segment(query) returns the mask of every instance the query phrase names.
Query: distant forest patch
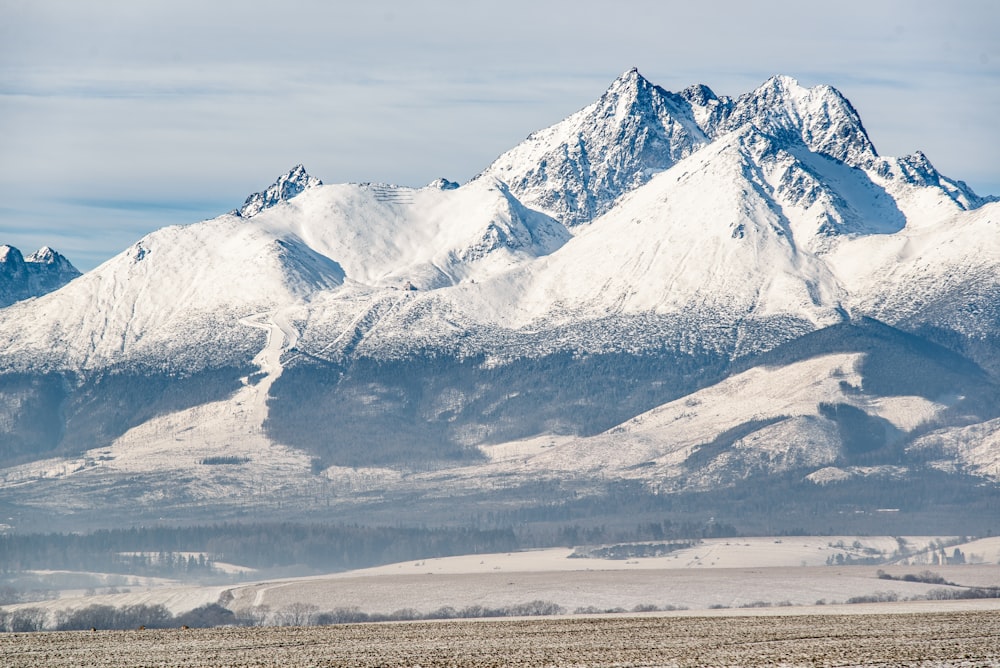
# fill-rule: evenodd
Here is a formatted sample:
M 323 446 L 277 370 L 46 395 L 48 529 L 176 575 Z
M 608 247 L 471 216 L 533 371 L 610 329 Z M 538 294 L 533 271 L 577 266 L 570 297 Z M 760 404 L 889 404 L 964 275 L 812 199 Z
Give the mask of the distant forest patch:
M 675 551 L 692 547 L 696 545 L 696 541 L 688 541 L 684 542 L 664 543 L 651 544 L 647 543 L 629 544 L 621 544 L 598 547 L 578 547 L 568 558 L 580 558 L 601 559 L 622 560 L 638 558 L 650 558 L 661 557 Z
M 211 456 L 199 460 L 199 464 L 204 465 L 242 465 L 250 462 L 251 458 L 247 456 L 227 455 L 225 456 Z

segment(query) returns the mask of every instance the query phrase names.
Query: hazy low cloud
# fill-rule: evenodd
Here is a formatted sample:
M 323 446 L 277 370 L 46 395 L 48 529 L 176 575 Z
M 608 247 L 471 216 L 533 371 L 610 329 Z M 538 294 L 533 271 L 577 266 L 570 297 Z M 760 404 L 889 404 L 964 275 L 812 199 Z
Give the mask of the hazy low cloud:
M 60 249 L 85 268 L 122 249 L 153 228 L 220 214 L 297 162 L 325 181 L 388 181 L 417 186 L 440 176 L 465 181 L 532 131 L 555 122 L 595 99 L 615 76 L 632 65 L 668 90 L 703 81 L 721 94 L 742 94 L 777 72 L 798 77 L 804 84 L 829 83 L 841 89 L 857 107 L 878 149 L 889 156 L 923 150 L 944 173 L 967 180 L 979 191 L 1000 192 L 1000 175 L 992 147 L 1000 145 L 1000 130 L 992 115 L 1000 103 L 1000 46 L 995 38 L 1000 12 L 992 1 L 965 1 L 947 14 L 930 2 L 842 2 L 819 9 L 797 2 L 671 4 L 636 1 L 615 4 L 510 1 L 501 5 L 454 2 L 369 2 L 361 4 L 310 2 L 72 2 L 7 0 L 0 9 L 0 225 L 6 244 L 59 246 L 60 216 L 69 245 Z M 109 208 L 86 206 L 83 201 L 121 202 Z

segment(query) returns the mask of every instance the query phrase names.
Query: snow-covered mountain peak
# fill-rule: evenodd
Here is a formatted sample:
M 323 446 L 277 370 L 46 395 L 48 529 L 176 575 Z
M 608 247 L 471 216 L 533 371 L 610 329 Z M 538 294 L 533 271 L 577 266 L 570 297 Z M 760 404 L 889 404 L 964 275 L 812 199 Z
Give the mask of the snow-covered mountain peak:
M 287 201 L 309 188 L 317 187 L 322 185 L 322 181 L 309 175 L 302 164 L 298 164 L 280 177 L 264 191 L 251 194 L 238 212 L 241 217 L 248 218 L 254 216 L 264 209 L 272 207 L 282 201 Z
M 695 84 L 679 92 L 679 95 L 693 105 L 704 107 L 714 102 L 718 102 L 719 98 L 711 88 L 703 84 Z
M 52 270 L 70 273 L 75 275 L 79 275 L 78 271 L 70 262 L 66 257 L 51 248 L 47 246 L 44 246 L 24 259 L 27 262 L 47 266 Z
M 440 190 L 453 190 L 459 188 L 460 184 L 442 177 L 441 177 L 428 184 L 427 188 L 434 188 Z
M 681 96 L 667 91 L 649 81 L 634 68 L 616 78 L 594 105 L 593 118 L 598 121 L 603 121 L 603 126 L 593 129 L 612 136 L 623 137 L 622 132 L 628 130 L 630 125 L 641 124 L 642 129 L 653 134 L 653 140 L 665 138 L 655 136 L 667 130 L 668 137 L 671 124 L 678 124 L 696 139 L 703 139 L 697 125 L 692 122 L 689 106 Z M 671 154 L 671 159 L 676 160 L 683 156 Z M 686 156 L 691 151 L 682 151 Z
M 72 265 L 66 257 L 46 245 L 25 258 L 19 249 L 9 245 L 0 245 L 0 263 L 10 263 L 11 265 L 28 263 L 46 267 L 45 271 L 61 271 L 79 275 L 79 271 Z
M 81 274 L 63 255 L 46 246 L 26 257 L 15 247 L 8 245 L 0 245 L 0 308 L 30 297 L 40 296 L 57 289 Z
M 940 186 L 956 201 L 963 198 L 968 205 L 979 201 L 966 187 L 940 178 L 919 162 L 884 167 L 855 109 L 839 91 L 828 85 L 805 87 L 791 76 L 779 75 L 770 78 L 753 91 L 735 98 L 720 97 L 706 85 L 696 84 L 676 94 L 662 89 L 633 68 L 618 76 L 594 103 L 550 127 L 534 133 L 518 146 L 502 155 L 479 176 L 490 175 L 505 181 L 519 201 L 553 216 L 570 228 L 591 221 L 608 211 L 622 195 L 643 185 L 656 173 L 669 168 L 724 135 L 748 126 L 771 138 L 774 145 L 787 151 L 803 150 L 861 169 L 894 172 L 903 185 Z
M 510 186 L 511 192 L 523 203 L 551 215 L 567 226 L 582 224 L 609 210 L 619 196 L 648 181 L 654 173 L 664 170 L 708 143 L 708 139 L 692 115 L 690 103 L 681 96 L 668 92 L 648 81 L 634 68 L 615 79 L 597 101 L 559 123 L 532 134 L 518 146 L 502 155 L 480 175 L 499 178 Z
M 633 95 L 638 91 L 657 87 L 647 79 L 639 72 L 637 68 L 633 67 L 619 75 L 610 85 L 602 97 L 612 96 Z
M 781 74 L 770 77 L 756 89 L 755 93 L 760 93 L 767 94 L 767 91 L 772 91 L 776 94 L 781 96 L 792 95 L 800 97 L 808 95 L 808 89 L 800 84 L 798 80 L 792 76 Z
M 807 88 L 790 76 L 779 75 L 770 78 L 752 92 L 742 95 L 733 102 L 731 112 L 714 128 L 709 129 L 710 134 L 732 130 L 746 124 L 753 124 L 762 131 L 781 139 L 802 142 L 810 150 L 857 167 L 866 167 L 877 157 L 877 153 L 865 130 L 857 111 L 841 93 L 831 86 L 823 85 Z
M 48 246 L 43 246 L 30 256 L 31 261 L 47 263 L 50 264 L 55 261 L 61 256 Z

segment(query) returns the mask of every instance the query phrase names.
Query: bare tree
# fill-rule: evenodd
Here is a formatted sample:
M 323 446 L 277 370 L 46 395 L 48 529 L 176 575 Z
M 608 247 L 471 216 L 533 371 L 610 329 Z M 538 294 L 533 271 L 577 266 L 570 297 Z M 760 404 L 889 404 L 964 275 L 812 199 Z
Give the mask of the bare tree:
M 250 606 L 234 610 L 235 615 L 238 624 L 245 626 L 265 626 L 271 614 L 271 608 L 267 605 L 258 605 L 256 606 Z
M 296 602 L 282 608 L 275 614 L 274 619 L 275 623 L 279 626 L 301 626 L 314 625 L 318 612 L 318 606 L 311 604 Z
M 41 608 L 33 607 L 13 611 L 9 616 L 7 620 L 7 627 L 12 632 L 35 632 L 44 630 L 48 619 L 48 615 L 47 611 Z

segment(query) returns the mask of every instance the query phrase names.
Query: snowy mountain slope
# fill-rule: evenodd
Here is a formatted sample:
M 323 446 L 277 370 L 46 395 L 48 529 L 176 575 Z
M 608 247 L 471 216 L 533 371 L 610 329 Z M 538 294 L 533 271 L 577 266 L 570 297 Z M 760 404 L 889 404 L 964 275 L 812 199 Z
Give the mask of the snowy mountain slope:
M 463 484 L 476 491 L 497 481 L 563 478 L 584 489 L 600 474 L 662 490 L 705 489 L 772 474 L 840 478 L 869 467 L 921 474 L 934 455 L 934 467 L 993 476 L 990 440 L 1000 398 L 992 374 L 1000 373 L 1000 248 L 997 207 L 937 172 L 923 156 L 879 157 L 852 105 L 834 89 L 777 77 L 739 98 L 718 97 L 704 85 L 669 94 L 630 70 L 594 104 L 524 141 L 463 187 L 442 179 L 421 189 L 372 183 L 324 185 L 298 165 L 233 213 L 189 226 L 165 228 L 52 294 L 0 310 L 0 459 L 24 503 L 41 503 L 50 490 L 76 490 L 97 504 L 108 481 L 140 480 L 149 505 L 173 495 L 179 505 L 252 498 L 255 481 L 268 481 L 303 504 L 378 480 L 402 495 Z M 316 490 L 295 492 L 296 480 L 307 480 Z M 499 450 L 522 454 L 488 461 Z
M 934 464 L 948 470 L 956 470 L 995 480 L 1000 479 L 1000 418 L 968 426 L 943 428 L 932 432 L 916 440 L 910 448 L 913 452 L 932 459 Z
M 786 219 L 775 211 L 769 196 L 758 189 L 744 149 L 748 135 L 731 135 L 681 162 L 622 199 L 616 207 L 580 233 L 559 252 L 531 269 L 533 281 L 523 299 L 525 310 L 535 309 L 535 317 L 554 311 L 557 303 L 571 313 L 581 309 L 610 313 L 659 313 L 698 310 L 706 323 L 714 319 L 729 326 L 747 318 L 775 316 L 810 319 L 812 325 L 838 320 L 839 289 L 822 264 L 797 248 Z M 704 192 L 712 192 L 711 201 L 705 201 Z
M 758 456 L 765 454 L 771 445 L 784 466 L 820 466 L 833 462 L 839 453 L 835 425 L 821 418 L 817 408 L 820 402 L 844 400 L 839 382 L 858 383 L 856 355 L 842 354 L 818 358 L 774 369 L 753 369 L 643 414 L 603 434 L 569 444 L 555 447 L 531 460 L 530 467 L 540 470 L 561 470 L 581 473 L 610 472 L 646 479 L 668 480 L 678 478 L 687 473 L 685 462 L 692 458 L 701 445 L 712 443 L 719 435 L 750 424 L 740 445 L 722 454 L 731 457 L 756 446 Z M 749 437 L 759 432 L 775 437 L 774 423 L 798 422 L 779 439 Z M 933 414 L 934 406 L 922 406 L 923 410 Z
M 993 433 L 996 420 L 981 422 L 983 406 L 997 410 L 996 391 L 973 364 L 939 356 L 935 347 L 882 326 L 860 324 L 831 327 L 812 335 L 812 343 L 795 341 L 761 358 L 762 363 L 679 399 L 661 405 L 592 438 L 541 438 L 540 447 L 494 446 L 482 449 L 494 461 L 476 464 L 465 458 L 430 473 L 406 473 L 411 467 L 324 466 L 322 473 L 304 452 L 278 445 L 260 429 L 270 384 L 284 374 L 276 359 L 281 351 L 274 336 L 259 361 L 265 376 L 257 383 L 247 383 L 230 398 L 155 418 L 123 434 L 109 447 L 97 448 L 79 457 L 41 461 L 3 470 L 0 481 L 7 494 L 39 506 L 59 505 L 68 493 L 86 507 L 99 508 L 110 481 L 138 508 L 192 510 L 210 503 L 227 508 L 268 506 L 276 493 L 291 508 L 306 508 L 318 499 L 350 505 L 388 496 L 460 494 L 554 478 L 569 488 L 587 489 L 593 480 L 633 480 L 659 492 L 721 489 L 741 481 L 791 473 L 825 482 L 892 470 L 896 476 L 952 464 L 967 472 L 993 478 L 996 452 L 989 439 L 975 444 L 967 437 Z M 896 380 L 893 372 L 899 367 L 925 368 L 926 379 Z M 354 433 L 353 446 L 380 447 L 361 430 Z M 318 409 L 320 398 L 308 390 L 313 419 L 326 419 Z M 372 395 L 369 409 L 397 398 Z M 955 414 L 971 426 L 934 428 L 940 424 L 954 424 Z M 991 393 L 984 402 L 968 401 L 962 396 Z M 257 485 L 264 479 L 272 493 L 263 497 Z M 871 429 L 878 431 L 878 441 L 866 440 Z
M 267 477 L 271 494 L 294 488 L 308 475 L 310 460 L 305 453 L 273 443 L 263 432 L 269 390 L 282 371 L 280 355 L 295 342 L 296 333 L 284 313 L 262 314 L 243 319 L 244 326 L 265 330 L 268 342 L 254 360 L 257 370 L 252 377 L 242 377 L 239 389 L 227 397 L 155 416 L 134 426 L 112 440 L 107 446 L 92 449 L 77 456 L 41 460 L 7 469 L 4 482 L 22 485 L 32 481 L 43 486 L 64 483 L 74 485 L 77 504 L 99 506 L 102 487 L 111 479 L 120 484 L 138 477 L 147 481 L 132 503 L 140 506 L 156 505 L 164 494 L 164 480 L 169 481 L 171 499 L 194 504 L 256 493 L 255 482 Z
M 378 311 L 379 347 L 389 347 L 392 332 L 412 338 L 414 331 L 433 332 L 441 320 L 465 324 L 465 330 L 507 328 L 513 337 L 562 324 L 641 316 L 684 316 L 708 338 L 717 330 L 720 340 L 709 345 L 732 352 L 741 327 L 757 331 L 748 321 L 782 320 L 775 328 L 805 331 L 840 320 L 838 284 L 823 264 L 810 254 L 797 249 L 787 222 L 749 175 L 741 135 L 735 135 L 685 160 L 624 198 L 618 206 L 551 254 L 447 291 L 413 296 L 407 299 L 372 297 L 371 313 Z M 605 327 L 583 336 L 600 336 L 605 348 L 635 348 L 635 337 Z M 362 329 L 341 341 L 363 339 L 365 349 L 375 332 Z M 327 321 L 326 328 L 346 328 L 346 323 Z M 706 204 L 701 193 L 713 191 L 713 201 Z M 439 337 L 446 341 L 450 328 L 443 327 Z M 324 329 L 323 325 L 311 322 L 306 329 Z M 327 310 L 339 313 L 335 298 Z M 480 178 L 465 188 L 483 183 Z
M 249 360 L 260 347 L 259 338 L 241 322 L 246 316 L 298 304 L 315 293 L 334 290 L 348 282 L 352 291 L 368 287 L 429 289 L 481 277 L 558 248 L 570 236 L 561 225 L 518 204 L 501 184 L 484 181 L 459 190 L 413 189 L 371 185 L 311 186 L 291 201 L 279 200 L 249 218 L 228 215 L 193 225 L 163 228 L 35 307 L 17 307 L 0 321 L 0 334 L 12 342 L 0 353 L 10 366 L 39 368 L 34 361 L 40 351 L 53 351 L 42 368 L 88 369 L 126 362 L 173 363 L 185 370 Z
M 261 347 L 260 338 L 239 321 L 244 317 L 297 301 L 315 290 L 334 288 L 343 282 L 343 271 L 335 262 L 315 252 L 295 237 L 280 238 L 237 217 L 227 216 L 186 227 L 167 227 L 149 235 L 119 255 L 60 290 L 30 303 L 11 306 L 0 321 L 0 338 L 8 341 L 1 354 L 7 369 L 96 369 L 123 364 L 149 364 L 154 367 L 168 366 L 189 372 L 207 365 L 216 366 L 251 356 Z
M 511 196 L 503 183 L 486 178 L 458 189 L 432 186 L 416 189 L 380 184 L 346 184 L 312 189 L 278 207 L 257 215 L 253 222 L 278 234 L 287 231 L 303 239 L 313 249 L 338 261 L 352 281 L 374 287 L 401 287 L 407 282 L 421 290 L 440 288 L 467 280 L 475 280 L 523 261 L 556 251 L 570 236 L 563 226 L 549 218 L 526 208 Z
M 859 237 L 843 244 L 828 259 L 828 263 L 851 296 L 851 308 L 911 331 L 930 330 L 950 331 L 972 341 L 995 341 L 1000 329 L 1000 270 L 1000 204 L 990 203 L 972 211 L 955 214 L 935 225 L 913 226 L 896 235 Z
M 932 457 L 927 451 L 944 450 L 960 456 L 965 470 L 995 477 L 996 454 L 988 443 L 961 450 L 965 435 L 995 432 L 994 416 L 1000 413 L 1000 391 L 978 367 L 927 342 L 871 321 L 833 326 L 775 349 L 724 380 L 652 409 L 596 436 L 554 443 L 542 450 L 522 452 L 514 461 L 497 460 L 488 475 L 560 475 L 616 477 L 639 480 L 662 491 L 700 489 L 729 485 L 749 477 L 837 467 L 888 466 L 923 468 Z M 899 378 L 901 369 L 921 369 L 910 378 Z M 943 424 L 972 426 L 934 429 Z M 494 445 L 488 454 L 504 450 Z
M 0 248 L 0 308 L 28 298 L 40 296 L 58 289 L 81 274 L 65 257 L 48 247 L 43 247 L 25 258 L 17 248 L 3 244 Z

